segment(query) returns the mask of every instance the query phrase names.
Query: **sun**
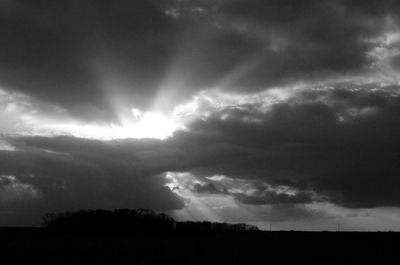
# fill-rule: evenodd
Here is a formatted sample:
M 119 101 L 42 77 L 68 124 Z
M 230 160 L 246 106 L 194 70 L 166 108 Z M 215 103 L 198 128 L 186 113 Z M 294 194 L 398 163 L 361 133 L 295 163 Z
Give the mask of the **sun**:
M 126 119 L 121 125 L 116 125 L 112 124 L 109 126 L 104 126 L 101 128 L 84 129 L 84 132 L 91 134 L 95 138 L 99 138 L 95 136 L 102 136 L 103 138 L 114 139 L 120 139 L 133 138 L 137 139 L 150 138 L 163 140 L 173 135 L 172 134 L 177 130 L 182 127 L 176 119 L 167 116 L 159 113 L 149 112 L 142 112 L 132 108 L 132 116 L 130 119 Z
M 78 137 L 103 140 L 126 139 L 130 138 L 139 139 L 147 138 L 163 140 L 172 136 L 175 131 L 184 127 L 174 115 L 164 115 L 160 113 L 152 112 L 144 112 L 132 108 L 130 114 L 125 116 L 120 123 L 78 123 L 74 120 L 68 121 L 63 120 L 59 121 L 51 120 L 39 123 L 34 120 L 30 122 L 35 124 L 35 133 L 39 135 L 70 135 Z
M 158 113 L 147 112 L 143 113 L 135 114 L 137 122 L 130 125 L 126 125 L 120 128 L 122 136 L 136 138 L 146 138 L 165 139 L 172 136 L 173 132 L 177 130 L 180 126 L 177 121 L 173 119 Z

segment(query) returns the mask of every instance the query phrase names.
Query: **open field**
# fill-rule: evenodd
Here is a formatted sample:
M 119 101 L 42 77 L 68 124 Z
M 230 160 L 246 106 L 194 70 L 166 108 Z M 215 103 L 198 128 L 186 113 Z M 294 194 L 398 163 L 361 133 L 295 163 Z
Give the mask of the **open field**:
M 38 264 L 199 264 L 257 264 L 305 262 L 315 264 L 334 264 L 351 262 L 359 265 L 361 261 L 375 261 L 380 262 L 396 255 L 398 251 L 399 233 L 299 232 L 263 232 L 212 234 L 153 235 L 149 236 L 86 235 L 56 235 L 47 233 L 44 229 L 36 228 L 1 228 L 0 233 L 0 253 L 3 261 L 25 263 L 39 262 Z

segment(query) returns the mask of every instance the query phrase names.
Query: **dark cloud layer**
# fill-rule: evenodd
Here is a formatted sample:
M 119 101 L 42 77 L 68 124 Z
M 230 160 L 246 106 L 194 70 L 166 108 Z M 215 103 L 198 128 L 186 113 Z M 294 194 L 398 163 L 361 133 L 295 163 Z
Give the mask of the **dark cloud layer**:
M 308 79 L 317 79 L 330 74 L 347 74 L 363 71 L 369 64 L 369 58 L 366 54 L 373 44 L 364 40 L 381 35 L 386 19 L 396 13 L 398 6 L 397 1 L 295 1 L 291 0 L 247 1 L 117 1 L 30 1 L 17 0 L 1 2 L 0 27 L 3 36 L 0 45 L 0 85 L 7 89 L 20 91 L 62 107 L 78 117 L 98 120 L 111 119 L 116 117 L 109 98 L 112 93 L 126 104 L 148 109 L 165 80 L 177 80 L 179 87 L 169 88 L 178 101 L 189 96 L 199 89 L 221 84 L 225 89 L 239 89 L 243 91 L 266 88 L 289 80 Z
M 131 108 L 161 112 L 167 116 L 167 110 L 192 97 L 197 108 L 186 129 L 177 131 L 164 141 L 150 139 L 101 141 L 65 136 L 46 137 L 0 135 L 0 216 L 12 223 L 19 219 L 33 220 L 46 211 L 58 211 L 85 208 L 129 208 L 142 207 L 164 210 L 184 208 L 184 200 L 166 186 L 170 181 L 165 176 L 166 171 L 188 174 L 192 179 L 182 187 L 198 195 L 227 196 L 243 207 L 268 207 L 278 212 L 277 219 L 287 216 L 300 216 L 311 202 L 326 202 L 349 208 L 400 207 L 400 151 L 400 98 L 396 71 L 399 67 L 399 1 L 349 0 L 190 0 L 186 1 L 174 0 L 105 1 L 101 0 L 13 0 L 0 2 L 0 96 L 4 98 L 3 121 L 9 114 L 13 129 L 37 126 L 49 116 L 52 123 L 61 114 L 59 125 L 85 125 L 87 121 L 122 121 Z M 278 95 L 270 100 L 265 98 L 268 89 L 274 87 Z M 214 96 L 207 104 L 201 105 L 202 97 Z M 217 95 L 206 90 L 214 88 L 218 90 Z M 31 128 L 34 133 L 41 128 Z
M 212 118 L 196 123 L 190 136 L 191 142 L 199 141 L 199 153 L 213 143 L 224 143 L 226 150 L 231 149 L 231 155 L 221 155 L 208 165 L 198 169 L 198 174 L 221 174 L 251 178 L 261 178 L 269 183 L 277 185 L 286 185 L 305 190 L 313 190 L 332 202 L 349 207 L 399 206 L 400 200 L 397 190 L 400 185 L 398 175 L 400 169 L 398 165 L 399 145 L 398 137 L 399 125 L 398 113 L 400 104 L 399 97 L 386 92 L 370 92 L 338 90 L 307 92 L 287 102 L 276 105 L 263 116 L 262 122 L 256 123 L 243 122 L 243 117 L 251 117 L 258 114 L 251 109 L 230 111 L 230 118 L 223 119 L 217 114 Z M 178 133 L 175 139 L 180 139 Z
M 155 163 L 151 167 L 142 162 L 140 145 L 133 146 L 132 150 L 126 151 L 117 143 L 113 144 L 66 137 L 56 138 L 33 138 L 18 142 L 23 151 L 0 151 L 0 158 L 0 211 L 0 215 L 6 213 L 14 213 L 14 220 L 7 223 L 21 224 L 19 218 L 22 213 L 27 218 L 24 222 L 30 224 L 37 224 L 42 214 L 49 211 L 57 211 L 105 208 L 109 209 L 122 208 L 136 208 L 143 207 L 158 210 L 169 210 L 183 208 L 183 202 L 165 186 L 166 180 L 158 174 L 162 172 Z
M 160 174 L 168 171 L 190 172 L 204 183 L 191 188 L 194 192 L 233 195 L 240 203 L 257 205 L 270 204 L 301 204 L 315 201 L 325 201 L 351 208 L 390 206 L 400 206 L 400 198 L 398 193 L 400 168 L 398 164 L 400 143 L 398 139 L 400 124 L 398 115 L 400 108 L 400 97 L 381 89 L 374 91 L 333 89 L 304 91 L 290 100 L 273 105 L 267 113 L 256 113 L 255 108 L 229 109 L 193 123 L 187 131 L 176 132 L 173 138 L 164 141 L 154 140 L 137 140 L 101 141 L 87 140 L 70 137 L 30 137 L 8 138 L 9 142 L 21 151 L 1 151 L 0 167 L 2 176 L 15 176 L 14 187 L 10 184 L 13 180 L 5 177 L 0 184 L 3 188 L 8 186 L 8 195 L 14 189 L 29 189 L 28 185 L 37 190 L 37 198 L 17 206 L 13 200 L 2 205 L 2 210 L 31 209 L 46 210 L 51 209 L 97 207 L 144 207 L 167 209 L 182 207 L 182 201 L 164 186 L 167 182 Z M 231 192 L 228 188 L 203 177 L 220 174 L 236 179 L 261 182 L 259 186 L 246 186 L 256 191 Z M 242 118 L 249 116 L 263 117 L 261 121 L 251 122 Z M 296 193 L 277 192 L 277 187 L 286 187 Z
M 155 1 L 120 1 L 116 2 L 102 1 L 16 1 L 4 2 L 0 14 L 0 27 L 3 35 L 1 43 L 0 83 L 6 88 L 18 90 L 66 108 L 74 114 L 85 115 L 100 118 L 114 115 L 109 108 L 104 89 L 114 89 L 124 85 L 136 91 L 139 98 L 145 96 L 139 92 L 157 86 L 157 80 L 161 79 L 174 43 L 170 36 L 175 34 L 175 27 Z M 102 79 L 106 75 L 115 80 L 114 88 L 103 88 Z M 140 102 L 140 100 L 133 98 L 133 102 Z
M 369 61 L 365 54 L 371 47 L 371 43 L 366 43 L 365 39 L 374 37 L 380 34 L 384 25 L 384 16 L 386 9 L 375 15 L 374 9 L 363 3 L 355 8 L 346 1 L 294 1 L 290 0 L 278 1 L 234 1 L 225 5 L 222 11 L 231 21 L 235 21 L 237 27 L 242 26 L 241 30 L 264 44 L 261 53 L 264 57 L 263 62 L 240 82 L 246 88 L 261 88 L 278 83 L 286 79 L 291 80 L 317 78 L 331 74 L 347 74 L 362 71 L 369 65 Z

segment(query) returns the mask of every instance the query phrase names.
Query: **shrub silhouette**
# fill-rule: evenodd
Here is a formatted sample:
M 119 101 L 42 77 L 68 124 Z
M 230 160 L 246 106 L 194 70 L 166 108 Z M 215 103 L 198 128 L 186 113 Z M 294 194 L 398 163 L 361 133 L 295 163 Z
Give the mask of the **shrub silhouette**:
M 197 233 L 220 232 L 226 232 L 247 231 L 258 231 L 259 229 L 255 226 L 250 225 L 242 223 L 236 224 L 223 223 L 211 222 L 201 222 L 188 221 L 184 222 L 176 222 L 175 229 L 176 231 L 186 233 Z
M 42 218 L 42 223 L 48 230 L 53 231 L 72 233 L 78 233 L 91 234 L 95 233 L 128 234 L 151 234 L 174 233 L 196 233 L 219 232 L 246 231 L 258 231 L 257 227 L 245 224 L 211 223 L 213 222 L 177 222 L 166 214 L 160 213 L 145 209 L 119 209 L 114 211 L 106 210 L 83 210 L 75 212 L 53 213 L 47 213 Z

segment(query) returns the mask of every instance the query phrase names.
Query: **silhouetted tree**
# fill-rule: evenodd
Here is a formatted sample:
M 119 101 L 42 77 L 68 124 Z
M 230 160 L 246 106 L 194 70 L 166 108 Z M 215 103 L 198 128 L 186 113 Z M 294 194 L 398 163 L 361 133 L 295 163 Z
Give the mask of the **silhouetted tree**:
M 42 218 L 42 224 L 48 229 L 54 231 L 73 233 L 104 233 L 133 234 L 170 233 L 174 232 L 179 233 L 196 233 L 219 232 L 248 231 L 253 231 L 258 230 L 257 227 L 244 224 L 233 224 L 205 222 L 177 222 L 166 214 L 160 213 L 145 209 L 119 209 L 114 211 L 104 210 L 83 210 L 75 212 L 55 213 L 47 213 Z

